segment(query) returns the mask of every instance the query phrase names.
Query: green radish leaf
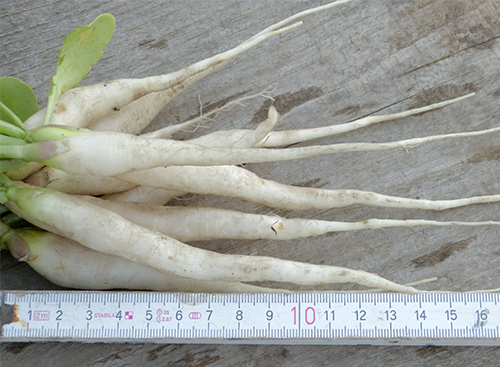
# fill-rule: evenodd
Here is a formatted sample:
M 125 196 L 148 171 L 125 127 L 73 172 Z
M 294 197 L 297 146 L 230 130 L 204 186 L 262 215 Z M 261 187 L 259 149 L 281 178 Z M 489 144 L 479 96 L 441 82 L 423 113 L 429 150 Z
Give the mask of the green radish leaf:
M 32 89 L 28 85 L 17 78 L 11 77 L 0 78 L 0 101 L 23 122 L 27 120 L 28 118 L 39 110 L 36 96 Z M 16 118 L 7 111 L 0 109 L 0 119 L 16 125 L 18 125 Z
M 110 40 L 114 32 L 116 20 L 111 14 L 102 14 L 93 21 L 90 25 L 79 28 L 69 34 L 66 38 L 60 52 L 55 75 L 51 79 L 51 88 L 49 94 L 45 124 L 49 124 L 53 113 L 57 98 L 64 92 L 77 86 L 84 78 L 90 70 L 91 66 L 97 62 L 103 53 L 103 50 Z

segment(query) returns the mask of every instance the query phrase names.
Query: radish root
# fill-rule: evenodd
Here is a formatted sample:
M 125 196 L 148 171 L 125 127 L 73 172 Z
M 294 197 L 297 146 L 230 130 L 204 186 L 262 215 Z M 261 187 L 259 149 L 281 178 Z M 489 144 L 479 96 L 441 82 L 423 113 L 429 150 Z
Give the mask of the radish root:
M 3 166 L 13 170 L 0 175 L 0 200 L 12 212 L 44 230 L 13 230 L 0 222 L 0 244 L 21 260 L 25 260 L 42 275 L 63 286 L 94 289 L 123 288 L 169 291 L 232 292 L 290 292 L 282 288 L 270 289 L 245 283 L 267 281 L 312 286 L 340 283 L 354 283 L 370 288 L 366 291 L 422 293 L 414 287 L 435 279 L 427 279 L 407 284 L 399 284 L 373 273 L 336 266 L 312 264 L 263 256 L 222 254 L 189 245 L 184 242 L 219 239 L 244 240 L 288 240 L 320 235 L 331 232 L 394 227 L 437 226 L 498 226 L 500 221 L 435 221 L 420 219 L 399 220 L 373 218 L 352 223 L 254 214 L 216 208 L 161 206 L 172 199 L 186 193 L 217 195 L 285 210 L 321 210 L 360 204 L 380 207 L 435 210 L 442 210 L 475 204 L 500 202 L 500 194 L 445 200 L 432 200 L 405 198 L 358 190 L 294 187 L 263 178 L 238 165 L 309 158 L 313 156 L 345 152 L 381 151 L 412 147 L 440 140 L 475 137 L 500 131 L 500 126 L 479 131 L 453 133 L 378 143 L 364 142 L 294 147 L 290 145 L 352 131 L 375 124 L 415 115 L 444 107 L 471 97 L 473 93 L 449 100 L 397 113 L 364 117 L 350 122 L 314 128 L 273 131 L 280 118 L 278 110 L 271 104 L 267 118 L 255 130 L 243 129 L 215 132 L 185 141 L 172 139 L 175 133 L 214 119 L 221 113 L 251 98 L 270 98 L 275 86 L 269 87 L 257 94 L 237 99 L 205 114 L 200 100 L 200 117 L 140 135 L 164 107 L 190 86 L 232 61 L 240 54 L 269 38 L 295 28 L 301 24 L 298 18 L 352 1 L 339 1 L 298 13 L 259 32 L 234 48 L 171 73 L 139 79 L 120 79 L 68 90 L 57 101 L 51 125 L 42 127 L 45 109 L 36 113 L 23 124 L 13 127 L 4 122 L 0 155 Z M 67 260 L 74 271 L 66 274 L 67 266 L 57 266 Z M 26 162 L 31 162 L 23 168 L 15 170 Z

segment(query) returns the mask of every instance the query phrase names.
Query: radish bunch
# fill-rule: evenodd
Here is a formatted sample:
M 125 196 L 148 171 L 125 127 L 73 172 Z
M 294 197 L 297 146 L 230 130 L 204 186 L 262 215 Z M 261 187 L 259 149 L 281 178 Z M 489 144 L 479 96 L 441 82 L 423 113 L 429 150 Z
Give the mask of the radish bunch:
M 262 178 L 244 168 L 241 164 L 301 159 L 317 155 L 405 148 L 439 140 L 471 137 L 500 131 L 500 127 L 479 131 L 456 133 L 380 143 L 351 143 L 287 147 L 293 144 L 355 130 L 373 124 L 418 114 L 446 106 L 472 96 L 470 95 L 395 114 L 366 117 L 352 122 L 320 128 L 272 131 L 279 119 L 279 111 L 271 106 L 267 118 L 254 130 L 220 131 L 187 141 L 171 139 L 172 134 L 188 126 L 198 123 L 197 119 L 139 136 L 164 106 L 192 84 L 230 62 L 241 53 L 269 38 L 299 26 L 298 18 L 349 2 L 342 0 L 299 13 L 269 27 L 232 49 L 169 74 L 139 79 L 122 79 L 84 87 L 76 87 L 101 55 L 114 30 L 114 18 L 108 14 L 101 15 L 90 25 L 76 30 L 66 38 L 52 82 L 47 108 L 37 112 L 36 99 L 29 86 L 14 78 L 0 78 L 2 89 L 0 116 L 1 201 L 7 209 L 38 229 L 12 229 L 7 221 L 0 226 L 2 248 L 7 249 L 17 258 L 28 262 L 35 270 L 55 283 L 69 287 L 95 289 L 120 288 L 204 292 L 288 292 L 281 288 L 265 288 L 245 283 L 269 281 L 315 286 L 336 283 L 355 283 L 368 287 L 371 291 L 422 292 L 413 287 L 428 280 L 402 285 L 368 272 L 329 265 L 319 265 L 283 260 L 270 257 L 220 254 L 189 245 L 184 242 L 220 239 L 258 239 L 289 240 L 334 232 L 402 226 L 497 226 L 500 222 L 481 222 L 373 219 L 352 223 L 304 219 L 286 219 L 278 216 L 246 213 L 217 208 L 163 206 L 172 199 L 187 193 L 208 194 L 238 199 L 284 210 L 328 209 L 356 204 L 384 207 L 441 210 L 474 204 L 500 202 L 500 194 L 449 200 L 410 199 L 357 190 L 331 190 L 290 186 Z M 266 89 L 258 95 L 269 97 L 270 90 Z

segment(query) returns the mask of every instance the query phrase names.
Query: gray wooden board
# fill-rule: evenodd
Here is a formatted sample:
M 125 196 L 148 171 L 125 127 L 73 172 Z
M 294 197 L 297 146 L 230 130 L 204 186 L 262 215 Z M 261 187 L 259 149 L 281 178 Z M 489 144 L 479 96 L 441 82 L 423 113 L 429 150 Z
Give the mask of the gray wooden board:
M 361 141 L 378 142 L 452 132 L 498 127 L 500 112 L 500 3 L 496 0 L 372 0 L 357 0 L 347 5 L 304 18 L 304 25 L 246 52 L 230 65 L 199 82 L 164 109 L 151 128 L 174 124 L 198 115 L 200 99 L 206 111 L 244 94 L 252 94 L 272 84 L 278 84 L 273 96 L 283 118 L 276 129 L 320 126 L 350 121 L 366 115 L 395 112 L 454 97 L 474 91 L 476 96 L 459 104 L 411 118 L 379 124 L 358 131 L 315 141 L 319 144 Z M 115 35 L 98 64 L 94 66 L 83 85 L 123 77 L 140 77 L 169 72 L 230 48 L 270 24 L 323 1 L 193 1 L 35 1 L 2 1 L 0 24 L 2 43 L 0 62 L 2 76 L 17 76 L 32 86 L 44 107 L 59 48 L 65 35 L 104 12 L 110 12 L 118 19 Z M 426 227 L 350 232 L 292 241 L 217 241 L 194 245 L 226 253 L 257 254 L 321 264 L 332 264 L 374 272 L 402 284 L 429 277 L 439 277 L 438 281 L 426 285 L 425 289 L 463 291 L 499 287 L 500 271 L 499 229 L 491 226 L 474 228 L 436 228 Z M 329 188 L 353 188 L 415 198 L 443 199 L 500 193 L 498 133 L 487 136 L 438 142 L 387 152 L 346 153 L 288 162 L 246 165 L 248 169 L 263 177 L 289 184 Z M 335 362 L 345 366 L 376 365 L 460 365 L 483 366 L 494 365 L 500 358 L 499 348 L 408 347 L 236 346 L 201 345 L 27 344 L 2 344 L 2 365 L 73 366 L 126 366 L 131 365 L 172 366 L 231 365 L 268 366 L 329 365 Z M 207 196 L 175 202 L 179 205 L 208 205 L 282 216 L 354 221 L 376 218 L 451 220 L 500 220 L 499 204 L 480 205 L 440 212 L 385 209 L 358 206 L 321 211 L 285 212 L 238 201 Z M 217 129 L 252 128 L 264 117 L 269 102 L 258 98 L 219 116 L 215 122 L 176 136 L 181 139 L 204 134 Z M 2 252 L 1 289 L 59 289 Z M 356 289 L 351 284 L 328 289 Z M 308 288 L 289 286 L 297 290 Z

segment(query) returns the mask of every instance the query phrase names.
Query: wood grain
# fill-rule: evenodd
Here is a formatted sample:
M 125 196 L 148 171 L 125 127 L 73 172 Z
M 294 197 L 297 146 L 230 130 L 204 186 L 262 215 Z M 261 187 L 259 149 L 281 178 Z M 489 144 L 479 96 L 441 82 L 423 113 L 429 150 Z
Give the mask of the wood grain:
M 198 114 L 201 100 L 205 111 L 243 94 L 252 94 L 272 84 L 277 84 L 273 97 L 282 118 L 276 129 L 319 126 L 350 121 L 363 116 L 400 111 L 475 91 L 476 96 L 459 104 L 411 118 L 380 124 L 332 138 L 319 139 L 315 144 L 362 141 L 379 142 L 436 134 L 498 127 L 500 112 L 500 4 L 495 0 L 383 0 L 367 1 L 357 0 L 342 7 L 304 18 L 304 25 L 244 53 L 230 65 L 203 80 L 175 100 L 157 118 L 151 129 L 183 121 Z M 281 0 L 148 1 L 61 2 L 16 0 L 2 3 L 0 23 L 1 44 L 0 74 L 19 77 L 35 89 L 41 106 L 45 104 L 60 45 L 65 35 L 75 28 L 91 22 L 99 13 L 110 12 L 117 18 L 117 30 L 101 61 L 94 66 L 83 85 L 123 77 L 140 77 L 173 71 L 238 44 L 266 26 L 306 8 L 323 3 L 319 1 Z M 433 276 L 440 278 L 425 289 L 463 291 L 500 287 L 500 229 L 492 227 L 464 228 L 438 228 L 422 227 L 341 233 L 296 241 L 217 241 L 195 245 L 222 252 L 265 255 L 320 264 L 332 264 L 374 272 L 402 284 Z M 414 198 L 443 199 L 500 193 L 499 133 L 488 136 L 431 143 L 405 150 L 342 154 L 287 162 L 246 165 L 249 169 L 265 178 L 296 185 L 367 190 Z M 147 365 L 154 366 L 194 366 L 217 365 L 280 366 L 324 365 L 336 362 L 344 366 L 377 365 L 494 365 L 500 358 L 499 348 L 421 348 L 269 346 L 61 344 L 6 344 L 2 345 L 2 365 L 68 366 L 108 366 Z M 353 221 L 375 218 L 451 220 L 500 220 L 499 204 L 489 204 L 437 212 L 384 209 L 357 206 L 323 211 L 284 212 L 233 200 L 201 196 L 176 202 L 180 205 L 208 205 L 284 216 Z M 215 122 L 176 137 L 182 139 L 220 129 L 256 127 L 269 103 L 258 98 L 219 116 Z M 2 252 L 1 289 L 58 289 Z M 350 284 L 334 289 L 353 289 Z

